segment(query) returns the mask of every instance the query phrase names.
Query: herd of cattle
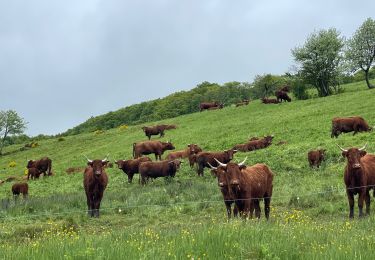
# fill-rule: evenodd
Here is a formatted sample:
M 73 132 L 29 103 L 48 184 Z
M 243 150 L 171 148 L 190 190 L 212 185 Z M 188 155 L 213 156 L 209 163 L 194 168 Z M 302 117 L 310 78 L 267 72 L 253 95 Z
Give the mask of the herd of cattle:
M 232 148 L 224 151 L 216 152 L 203 151 L 197 144 L 188 144 L 184 150 L 170 152 L 163 161 L 162 156 L 165 151 L 176 149 L 171 142 L 163 142 L 155 140 L 150 140 L 152 135 L 164 136 L 164 130 L 175 129 L 176 125 L 158 125 L 158 126 L 142 128 L 149 140 L 135 143 L 133 145 L 133 159 L 125 160 L 115 160 L 115 164 L 127 175 L 130 184 L 135 174 L 140 173 L 140 185 L 145 185 L 149 179 L 161 177 L 174 177 L 179 168 L 183 159 L 188 159 L 191 168 L 196 166 L 197 176 L 203 176 L 204 168 L 210 168 L 211 172 L 217 179 L 219 188 L 222 193 L 228 217 L 240 215 L 246 217 L 252 217 L 254 212 L 256 217 L 260 218 L 260 200 L 264 199 L 264 209 L 266 218 L 269 218 L 274 175 L 269 167 L 264 164 L 258 164 L 251 166 L 245 166 L 246 159 L 240 163 L 231 162 L 235 153 L 252 151 L 266 148 L 272 144 L 273 136 L 257 137 L 250 138 L 246 143 L 238 144 Z M 359 194 L 358 202 L 359 216 L 363 216 L 363 203 L 366 202 L 366 213 L 369 214 L 370 204 L 370 198 L 369 191 L 375 187 L 375 155 L 366 154 L 365 147 L 346 149 L 339 147 L 347 161 L 344 174 L 344 180 L 350 208 L 349 218 L 354 218 L 354 195 Z M 87 166 L 84 171 L 84 187 L 87 199 L 88 214 L 93 217 L 98 217 L 100 205 L 104 191 L 108 183 L 108 177 L 105 170 L 109 163 L 108 159 L 98 160 L 92 160 L 86 157 L 87 161 Z M 337 118 L 332 119 L 332 130 L 331 137 L 337 137 L 342 133 L 354 132 L 353 135 L 360 132 L 373 130 L 362 117 L 354 116 L 353 117 Z M 28 171 L 28 179 L 38 178 L 43 173 L 45 177 L 51 175 L 52 161 L 46 157 L 36 161 L 29 161 L 27 165 Z M 310 167 L 319 167 L 324 159 L 325 148 L 309 152 L 307 157 Z M 22 194 L 26 196 L 28 192 L 28 183 L 15 183 L 12 188 L 13 195 Z M 156 161 L 144 156 L 154 154 Z M 200 107 L 206 109 L 205 105 Z

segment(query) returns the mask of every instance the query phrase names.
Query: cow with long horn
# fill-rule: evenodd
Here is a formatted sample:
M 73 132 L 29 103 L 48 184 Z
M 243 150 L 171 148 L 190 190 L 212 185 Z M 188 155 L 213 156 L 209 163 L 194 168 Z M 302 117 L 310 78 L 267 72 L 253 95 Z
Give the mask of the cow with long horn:
M 366 204 L 366 214 L 370 214 L 370 195 L 369 191 L 375 187 L 375 155 L 369 154 L 365 151 L 367 144 L 360 148 L 353 148 L 345 149 L 337 145 L 342 152 L 342 156 L 347 159 L 347 163 L 344 172 L 344 182 L 346 186 L 346 191 L 348 199 L 349 205 L 349 218 L 354 218 L 354 195 L 358 194 L 358 199 L 359 217 L 363 217 L 363 207 L 364 201 Z
M 217 168 L 224 171 L 226 175 L 229 191 L 240 213 L 244 217 L 253 216 L 254 208 L 256 217 L 259 218 L 261 212 L 259 203 L 261 199 L 264 199 L 265 215 L 268 220 L 270 211 L 270 203 L 272 195 L 273 185 L 273 173 L 266 164 L 258 164 L 251 166 L 247 166 L 244 164 L 246 160 L 238 164 L 230 162 L 226 163 L 221 162 L 215 158 L 215 160 L 219 166 Z
M 94 217 L 99 217 L 99 210 L 104 191 L 108 183 L 108 177 L 104 169 L 108 162 L 107 156 L 105 159 L 101 160 L 100 159 L 92 160 L 86 157 L 87 161 L 87 166 L 84 172 L 84 178 L 83 182 L 87 199 L 88 212 L 89 216 Z
M 209 163 L 214 166 L 218 165 L 214 158 L 218 158 L 221 162 L 227 163 L 232 160 L 234 155 L 237 151 L 238 150 L 231 149 L 230 150 L 226 150 L 222 152 L 199 152 L 196 156 L 195 161 L 197 165 L 197 170 L 198 176 L 203 176 L 204 167 L 205 168 L 209 167 L 208 163 Z

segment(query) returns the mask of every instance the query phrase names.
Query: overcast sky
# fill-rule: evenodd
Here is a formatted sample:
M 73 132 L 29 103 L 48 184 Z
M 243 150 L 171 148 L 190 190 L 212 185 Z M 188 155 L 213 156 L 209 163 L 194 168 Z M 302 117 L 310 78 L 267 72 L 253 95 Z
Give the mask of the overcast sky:
M 30 135 L 60 133 L 84 121 L 90 117 L 143 101 L 165 96 L 176 91 L 190 89 L 203 81 L 222 83 L 230 81 L 252 81 L 256 74 L 271 73 L 279 74 L 288 71 L 293 62 L 289 49 L 303 43 L 308 35 L 314 30 L 335 27 L 345 36 L 350 36 L 368 16 L 374 18 L 375 1 L 308 1 L 216 0 L 131 0 L 78 0 L 51 1 L 41 0 L 25 1 L 11 0 L 0 0 L 0 110 L 14 109 L 29 123 L 26 133 Z

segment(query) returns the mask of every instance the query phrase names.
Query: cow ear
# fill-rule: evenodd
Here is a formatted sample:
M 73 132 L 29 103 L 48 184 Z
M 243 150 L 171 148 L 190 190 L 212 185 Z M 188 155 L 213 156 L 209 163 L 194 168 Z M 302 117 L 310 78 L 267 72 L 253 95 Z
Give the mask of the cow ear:
M 91 162 L 87 162 L 88 167 L 89 166 L 92 166 L 94 164 Z
M 345 151 L 343 151 L 342 154 L 343 157 L 347 157 L 347 154 L 349 154 Z
M 212 169 L 211 172 L 212 175 L 216 177 L 218 177 L 218 175 L 217 170 Z
M 366 155 L 368 153 L 365 151 L 360 151 L 360 156 L 362 157 Z
M 244 165 L 242 165 L 238 168 L 241 170 L 246 168 L 248 166 Z

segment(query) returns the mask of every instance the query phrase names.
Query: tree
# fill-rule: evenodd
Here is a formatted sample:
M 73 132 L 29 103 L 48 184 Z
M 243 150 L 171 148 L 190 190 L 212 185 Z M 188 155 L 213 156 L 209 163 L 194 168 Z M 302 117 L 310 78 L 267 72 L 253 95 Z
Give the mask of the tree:
M 13 135 L 22 134 L 26 128 L 26 123 L 23 118 L 19 117 L 15 110 L 9 110 L 7 111 L 0 111 L 0 139 L 1 137 L 0 144 L 0 155 L 2 154 L 2 150 L 4 146 L 4 142 L 6 139 L 8 135 Z
M 281 76 L 274 75 L 268 74 L 264 74 L 266 75 L 256 75 L 254 79 L 253 85 L 254 85 L 253 91 L 255 98 L 258 98 L 267 97 L 271 95 L 275 92 L 277 86 L 281 85 L 285 83 L 285 79 Z
M 374 86 L 370 84 L 369 79 L 369 72 L 371 68 L 374 64 L 375 52 L 375 20 L 368 18 L 364 22 L 357 30 L 351 39 L 348 40 L 347 44 L 347 48 L 345 54 L 347 60 L 352 71 L 352 72 L 356 71 L 360 69 L 364 72 L 366 82 L 369 89 L 374 88 Z
M 326 96 L 331 95 L 338 84 L 338 77 L 340 73 L 339 67 L 342 60 L 342 49 L 344 45 L 344 40 L 336 29 L 332 28 L 327 30 L 321 30 L 310 35 L 302 47 L 297 47 L 292 50 L 292 55 L 300 67 L 300 74 L 306 82 L 316 87 L 318 91 L 319 96 Z

